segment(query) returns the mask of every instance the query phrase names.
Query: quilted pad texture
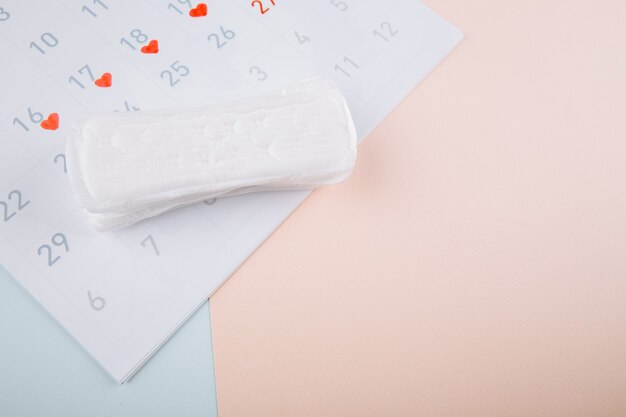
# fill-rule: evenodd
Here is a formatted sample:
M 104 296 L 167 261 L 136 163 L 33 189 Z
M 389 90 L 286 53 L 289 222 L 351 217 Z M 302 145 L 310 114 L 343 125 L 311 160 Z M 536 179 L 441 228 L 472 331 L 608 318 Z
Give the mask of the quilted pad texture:
M 356 132 L 346 101 L 333 82 L 323 79 L 309 79 L 276 92 L 236 102 L 197 108 L 124 113 L 85 114 L 76 120 L 66 146 L 68 172 L 75 192 L 97 229 L 102 230 L 129 225 L 172 209 L 208 199 L 256 191 L 308 189 L 341 181 L 351 174 L 356 158 Z

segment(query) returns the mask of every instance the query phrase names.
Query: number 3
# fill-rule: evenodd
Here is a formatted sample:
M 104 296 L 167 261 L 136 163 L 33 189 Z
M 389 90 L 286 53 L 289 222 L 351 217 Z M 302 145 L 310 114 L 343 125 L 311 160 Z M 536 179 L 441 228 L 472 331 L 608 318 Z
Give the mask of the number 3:
M 0 21 L 6 21 L 10 18 L 10 14 L 5 10 L 1 7 L 0 8 Z
M 260 81 L 264 81 L 268 78 L 268 74 L 260 68 L 258 66 L 254 66 L 249 69 L 249 73 L 252 75 L 256 74 L 258 75 L 257 80 Z

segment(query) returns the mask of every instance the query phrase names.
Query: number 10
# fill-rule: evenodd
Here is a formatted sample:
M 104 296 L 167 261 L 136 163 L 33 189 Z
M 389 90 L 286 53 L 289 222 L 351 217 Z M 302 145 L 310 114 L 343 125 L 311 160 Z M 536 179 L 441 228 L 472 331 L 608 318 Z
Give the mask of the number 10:
M 58 45 L 58 40 L 55 36 L 48 32 L 43 33 L 40 38 L 42 42 L 50 48 L 52 48 Z M 45 50 L 40 47 L 37 43 L 33 42 L 30 43 L 30 48 L 38 50 L 41 54 L 46 54 Z

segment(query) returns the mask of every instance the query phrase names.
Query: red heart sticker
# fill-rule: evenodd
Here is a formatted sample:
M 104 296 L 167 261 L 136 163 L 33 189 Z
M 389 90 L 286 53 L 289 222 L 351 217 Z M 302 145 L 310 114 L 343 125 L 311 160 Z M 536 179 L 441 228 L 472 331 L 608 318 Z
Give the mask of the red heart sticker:
M 102 76 L 94 81 L 95 85 L 99 87 L 106 88 L 111 87 L 112 83 L 112 74 L 107 72 L 103 74 L 102 75 Z
M 207 5 L 204 3 L 200 3 L 194 8 L 190 9 L 189 14 L 192 17 L 202 17 L 207 15 L 208 9 Z
M 59 125 L 59 117 L 58 113 L 51 113 L 46 120 L 43 120 L 40 125 L 43 129 L 48 130 L 54 130 L 58 129 Z
M 147 44 L 149 45 L 144 46 L 141 48 L 141 52 L 145 54 L 155 54 L 159 52 L 158 40 L 152 40 Z

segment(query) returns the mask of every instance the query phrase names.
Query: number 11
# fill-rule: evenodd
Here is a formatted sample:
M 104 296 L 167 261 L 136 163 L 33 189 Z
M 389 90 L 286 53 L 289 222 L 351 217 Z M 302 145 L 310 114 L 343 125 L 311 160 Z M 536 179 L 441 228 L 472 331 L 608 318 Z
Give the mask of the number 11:
M 360 69 L 360 66 L 346 56 L 345 58 L 344 56 L 344 63 L 349 64 L 350 64 L 356 69 Z M 347 76 L 347 77 L 351 77 L 351 74 L 346 70 L 339 65 L 335 65 L 335 71 L 341 72 Z

